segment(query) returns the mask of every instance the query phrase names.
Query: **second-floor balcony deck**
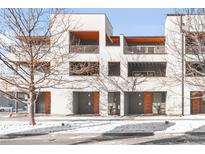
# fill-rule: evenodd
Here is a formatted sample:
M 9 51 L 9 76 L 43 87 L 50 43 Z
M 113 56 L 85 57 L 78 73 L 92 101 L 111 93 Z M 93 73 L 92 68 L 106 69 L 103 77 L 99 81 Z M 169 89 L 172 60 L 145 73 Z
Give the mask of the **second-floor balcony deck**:
M 125 46 L 124 49 L 124 54 L 164 54 L 166 53 L 165 48 L 165 46 L 146 46 L 142 45 L 144 46 Z
M 95 53 L 95 54 L 99 53 L 99 46 L 97 45 L 70 45 L 69 52 L 72 53 Z

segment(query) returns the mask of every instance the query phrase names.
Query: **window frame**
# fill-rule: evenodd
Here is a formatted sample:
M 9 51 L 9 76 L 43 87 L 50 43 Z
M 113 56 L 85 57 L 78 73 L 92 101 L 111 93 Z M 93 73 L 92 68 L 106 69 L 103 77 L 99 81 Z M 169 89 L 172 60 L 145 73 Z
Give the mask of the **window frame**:
M 121 70 L 120 61 L 109 61 L 108 64 L 108 76 L 121 76 Z M 115 63 L 119 64 L 119 73 L 118 74 L 120 75 L 110 75 L 110 64 L 113 63 L 111 64 Z

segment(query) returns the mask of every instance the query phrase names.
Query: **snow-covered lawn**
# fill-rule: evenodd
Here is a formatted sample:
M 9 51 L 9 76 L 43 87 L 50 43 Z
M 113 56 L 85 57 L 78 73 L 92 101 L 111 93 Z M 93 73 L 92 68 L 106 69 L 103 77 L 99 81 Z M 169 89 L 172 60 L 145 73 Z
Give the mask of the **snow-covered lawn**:
M 205 120 L 169 120 L 169 124 L 165 124 L 164 120 L 145 120 L 147 121 L 139 120 L 141 121 L 135 120 L 108 120 L 110 119 L 104 120 L 78 120 L 74 121 L 68 120 L 56 120 L 48 120 L 44 121 L 40 120 L 37 120 L 37 124 L 34 126 L 29 125 L 28 122 L 20 121 L 0 121 L 0 135 L 17 134 L 35 134 L 58 133 L 175 133 L 198 132 L 205 132 Z

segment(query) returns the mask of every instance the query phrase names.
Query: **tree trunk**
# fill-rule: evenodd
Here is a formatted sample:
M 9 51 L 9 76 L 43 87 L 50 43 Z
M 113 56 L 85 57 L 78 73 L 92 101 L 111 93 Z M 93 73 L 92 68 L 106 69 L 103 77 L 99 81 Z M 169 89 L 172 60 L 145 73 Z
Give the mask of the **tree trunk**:
M 29 97 L 30 95 L 29 106 L 28 104 L 29 110 L 28 108 L 29 114 L 29 124 L 31 125 L 35 125 L 36 124 L 34 114 L 34 102 L 35 98 L 33 97 L 35 97 L 34 92 L 30 92 L 30 93 Z

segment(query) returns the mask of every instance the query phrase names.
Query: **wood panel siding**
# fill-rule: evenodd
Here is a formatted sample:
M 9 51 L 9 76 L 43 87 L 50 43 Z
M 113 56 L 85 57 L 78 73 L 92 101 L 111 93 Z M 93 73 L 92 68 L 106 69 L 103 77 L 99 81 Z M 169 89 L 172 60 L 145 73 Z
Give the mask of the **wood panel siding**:
M 194 114 L 201 113 L 202 111 L 202 93 L 200 92 L 193 92 L 191 95 L 191 113 Z
M 153 102 L 153 93 L 151 92 L 144 92 L 144 114 L 151 113 L 152 113 L 152 112 L 153 106 L 152 108 Z
M 46 114 L 50 114 L 50 110 L 51 106 L 50 107 L 51 101 L 51 96 L 50 92 L 44 92 L 45 102 L 45 112 Z
M 94 112 L 95 114 L 99 114 L 99 92 L 93 92 L 94 106 Z

